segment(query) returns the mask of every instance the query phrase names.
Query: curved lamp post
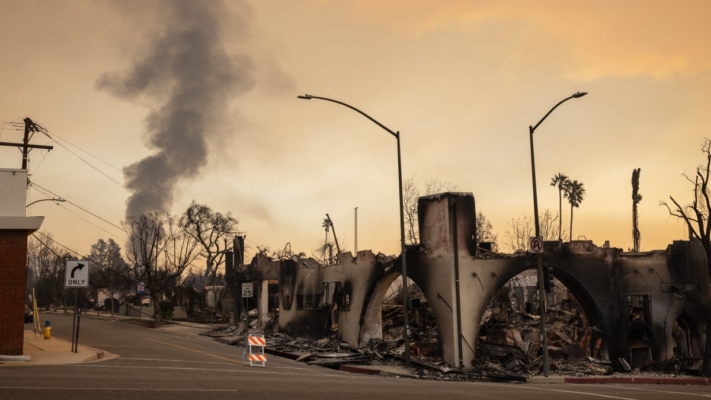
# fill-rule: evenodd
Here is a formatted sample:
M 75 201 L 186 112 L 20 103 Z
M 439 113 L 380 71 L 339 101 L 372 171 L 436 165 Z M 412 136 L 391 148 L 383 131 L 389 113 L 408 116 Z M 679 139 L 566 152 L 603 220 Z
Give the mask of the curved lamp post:
M 401 257 L 402 277 L 403 295 L 404 317 L 404 325 L 405 331 L 404 335 L 405 343 L 405 350 L 404 354 L 406 365 L 410 367 L 410 354 L 408 306 L 408 290 L 406 260 L 406 248 L 405 241 L 403 196 L 402 177 L 400 141 L 400 135 L 399 131 L 395 132 L 385 126 L 362 111 L 348 104 L 329 98 L 314 96 L 306 94 L 302 96 L 298 96 L 298 98 L 307 100 L 316 99 L 323 100 L 339 104 L 357 112 L 376 124 L 396 138 L 397 142 L 398 171 L 399 183 L 400 226 L 401 244 Z
M 30 204 L 26 205 L 26 208 L 29 207 L 34 204 L 39 202 L 46 201 L 65 202 L 66 202 L 66 200 L 59 198 L 46 198 L 48 199 L 43 199 L 32 202 Z
M 548 340 L 547 335 L 546 324 L 544 278 L 543 270 L 542 253 L 537 253 L 536 256 L 538 289 L 539 297 L 540 327 L 542 338 L 543 362 L 544 374 L 547 378 L 549 374 Z M 533 135 L 536 128 L 559 106 L 570 99 L 584 97 L 588 92 L 577 92 L 556 104 L 535 126 L 529 126 L 530 140 L 533 192 L 535 231 L 536 237 L 540 237 L 540 230 L 538 210 L 536 182 L 533 139 Z

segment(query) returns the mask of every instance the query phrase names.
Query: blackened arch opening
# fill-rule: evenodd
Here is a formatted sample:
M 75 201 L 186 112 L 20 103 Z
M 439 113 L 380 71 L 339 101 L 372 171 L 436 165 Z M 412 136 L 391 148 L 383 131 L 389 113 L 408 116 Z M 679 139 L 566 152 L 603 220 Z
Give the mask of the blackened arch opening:
M 360 346 L 380 347 L 382 350 L 386 347 L 398 347 L 402 344 L 398 340 L 404 333 L 404 320 L 402 302 L 402 296 L 401 275 L 400 271 L 393 269 L 379 280 L 368 295 L 361 316 L 361 326 L 359 342 Z M 409 279 L 408 286 L 410 305 L 409 316 L 411 340 L 411 351 L 416 356 L 422 355 L 435 356 L 440 355 L 440 348 L 436 332 L 437 322 L 428 300 L 424 293 L 413 280 Z
M 531 349 L 534 353 L 537 349 L 524 342 L 540 334 L 539 326 L 535 324 L 539 312 L 536 267 L 529 264 L 514 274 L 500 285 L 487 300 L 487 306 L 483 309 L 478 317 L 480 324 L 478 331 L 478 337 L 486 337 L 486 341 L 523 347 L 524 353 Z M 590 354 L 598 357 L 607 358 L 607 345 L 608 337 L 604 317 L 598 305 L 582 283 L 569 274 L 562 270 L 554 268 L 553 273 L 557 292 L 567 289 L 567 293 L 581 309 L 582 326 L 577 327 L 585 331 L 585 345 Z M 496 312 L 504 312 L 495 306 L 495 302 L 501 303 L 506 295 L 509 302 L 511 298 L 518 298 L 519 306 L 525 318 L 531 318 L 524 333 L 528 338 L 520 337 L 514 338 L 510 330 L 501 330 L 488 337 L 492 332 L 488 332 L 484 322 L 495 317 Z M 505 289 L 511 286 L 511 281 L 528 282 L 519 284 L 521 290 L 515 294 L 501 294 Z M 548 302 L 548 315 L 561 312 L 558 306 L 554 307 Z M 551 333 L 552 320 L 549 318 L 547 329 L 550 336 L 555 336 L 561 332 Z M 575 344 L 582 336 L 570 337 Z M 569 307 L 570 311 L 576 307 Z M 496 324 L 488 324 L 489 327 Z M 499 321 L 503 318 L 499 316 Z

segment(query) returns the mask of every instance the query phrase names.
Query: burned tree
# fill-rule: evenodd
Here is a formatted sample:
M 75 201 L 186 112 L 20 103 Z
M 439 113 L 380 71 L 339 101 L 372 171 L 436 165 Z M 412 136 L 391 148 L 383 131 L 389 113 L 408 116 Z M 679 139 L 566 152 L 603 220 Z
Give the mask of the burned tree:
M 639 178 L 641 170 L 642 169 L 638 168 L 633 170 L 632 177 L 632 189 L 633 211 L 633 252 L 640 252 L 640 234 L 638 226 L 638 211 L 637 207 L 639 202 L 642 200 L 642 196 L 639 192 Z
M 488 219 L 483 213 L 479 212 L 476 216 L 476 242 L 478 246 L 483 242 L 491 243 L 492 250 L 497 252 L 498 242 L 498 235 L 493 233 L 493 227 L 491 223 Z
M 705 165 L 698 166 L 694 178 L 684 174 L 684 176 L 693 187 L 693 198 L 691 203 L 683 206 L 673 197 L 669 196 L 673 206 L 663 201 L 659 203 L 666 207 L 671 215 L 684 220 L 689 230 L 690 240 L 699 240 L 704 249 L 707 260 L 707 267 L 711 277 L 711 224 L 709 220 L 709 213 L 711 209 L 711 195 L 708 188 L 711 169 L 711 140 L 705 139 L 701 149 L 706 159 Z M 702 373 L 707 377 L 711 377 L 711 331 L 711 311 L 707 318 L 706 341 Z

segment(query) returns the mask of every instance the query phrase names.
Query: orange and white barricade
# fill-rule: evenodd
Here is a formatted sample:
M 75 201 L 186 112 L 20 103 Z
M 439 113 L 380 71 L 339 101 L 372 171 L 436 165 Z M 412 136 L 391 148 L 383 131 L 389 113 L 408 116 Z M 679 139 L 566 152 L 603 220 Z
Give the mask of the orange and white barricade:
M 245 348 L 242 361 L 244 365 L 246 360 L 249 360 L 249 366 L 259 366 L 266 367 L 266 358 L 265 353 L 266 341 L 264 335 L 260 334 L 249 334 L 245 342 Z

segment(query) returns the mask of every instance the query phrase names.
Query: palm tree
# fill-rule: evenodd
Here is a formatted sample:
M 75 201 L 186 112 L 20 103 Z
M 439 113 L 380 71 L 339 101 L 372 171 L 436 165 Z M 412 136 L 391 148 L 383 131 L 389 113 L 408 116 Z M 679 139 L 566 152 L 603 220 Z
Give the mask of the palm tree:
M 583 200 L 585 195 L 585 190 L 583 186 L 583 183 L 576 180 L 570 181 L 566 184 L 564 189 L 565 193 L 564 194 L 571 206 L 571 212 L 570 235 L 570 239 L 572 242 L 573 216 L 573 208 L 578 207 Z
M 561 173 L 559 173 L 553 177 L 551 181 L 551 186 L 557 187 L 559 191 L 559 214 L 558 219 L 559 217 L 559 241 L 562 241 L 562 202 L 563 192 L 566 186 L 569 181 L 568 177 Z
M 639 180 L 641 169 L 637 168 L 638 169 L 633 169 L 632 180 L 631 182 L 633 190 L 632 194 L 633 206 L 633 252 L 640 252 L 640 232 L 638 226 L 638 203 L 642 201 L 642 196 L 639 192 Z

